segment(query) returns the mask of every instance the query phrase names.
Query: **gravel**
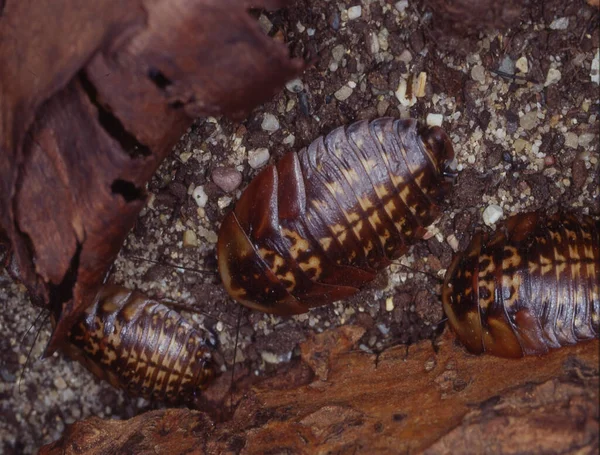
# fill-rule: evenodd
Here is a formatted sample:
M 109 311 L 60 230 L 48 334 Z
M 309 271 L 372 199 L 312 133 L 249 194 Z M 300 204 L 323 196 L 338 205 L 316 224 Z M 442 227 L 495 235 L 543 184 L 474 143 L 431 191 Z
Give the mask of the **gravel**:
M 176 146 L 173 159 L 167 160 L 150 183 L 151 201 L 142 212 L 115 265 L 111 280 L 162 298 L 167 298 L 198 309 L 187 317 L 217 332 L 225 370 L 231 372 L 238 317 L 241 313 L 236 372 L 243 367 L 257 376 L 272 374 L 279 364 L 298 359 L 298 345 L 309 332 L 320 332 L 342 324 L 360 324 L 368 328 L 359 343 L 366 351 L 377 352 L 392 344 L 404 344 L 435 336 L 442 313 L 439 303 L 440 279 L 451 261 L 453 250 L 464 248 L 476 229 L 487 229 L 482 213 L 492 205 L 499 207 L 503 217 L 530 210 L 553 211 L 559 206 L 600 216 L 598 164 L 598 51 L 600 40 L 597 12 L 580 2 L 530 2 L 522 24 L 504 32 L 479 32 L 469 37 L 465 47 L 443 47 L 431 31 L 435 19 L 419 0 L 361 2 L 360 15 L 351 20 L 349 4 L 323 0 L 300 0 L 293 9 L 264 14 L 272 26 L 271 33 L 283 33 L 294 56 L 310 56 L 315 62 L 302 76 L 302 88 L 285 89 L 239 124 L 211 117 L 197 121 Z M 287 319 L 242 309 L 226 295 L 216 275 L 215 244 L 220 222 L 259 168 L 340 125 L 377 116 L 414 117 L 425 123 L 428 114 L 440 114 L 457 153 L 458 181 L 441 217 L 430 230 L 430 238 L 412 248 L 409 253 L 379 276 L 372 285 L 353 298 Z M 35 334 L 24 334 L 40 311 L 29 303 L 22 288 L 0 274 L 1 328 L 0 388 L 2 412 L 0 453 L 32 453 L 42 444 L 58 438 L 67 423 L 90 416 L 126 418 L 156 405 L 127 397 L 91 377 L 79 364 L 70 363 L 57 354 L 38 361 L 50 333 L 45 322 L 26 370 L 20 392 L 16 384 Z M 211 170 L 221 167 L 235 169 L 242 174 L 242 184 L 228 194 L 211 179 Z M 421 72 L 427 74 L 424 96 L 417 98 L 409 94 Z M 516 74 L 508 77 L 494 73 L 508 57 L 515 62 Z M 197 235 L 198 247 L 184 248 L 183 234 L 190 229 Z M 567 29 L 553 30 L 548 26 L 560 18 L 568 18 Z M 332 59 L 335 46 L 345 49 L 339 61 Z M 183 200 L 172 197 L 174 188 L 184 188 Z M 342 88 L 351 95 L 341 100 L 334 95 Z M 372 35 L 378 36 L 379 50 L 375 52 Z M 396 96 L 402 83 L 405 89 L 403 96 Z M 183 267 L 205 271 L 195 274 Z

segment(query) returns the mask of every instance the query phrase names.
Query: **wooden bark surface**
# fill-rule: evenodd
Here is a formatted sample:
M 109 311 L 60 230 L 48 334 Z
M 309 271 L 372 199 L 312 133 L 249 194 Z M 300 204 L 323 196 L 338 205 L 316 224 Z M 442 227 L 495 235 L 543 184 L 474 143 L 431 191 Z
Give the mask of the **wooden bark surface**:
M 554 351 L 546 356 L 511 360 L 466 354 L 446 332 L 436 351 L 431 343 L 426 341 L 410 347 L 390 348 L 378 356 L 361 351 L 348 350 L 363 330 L 356 327 L 344 327 L 314 337 L 302 346 L 303 361 L 278 375 L 258 383 L 238 396 L 237 408 L 231 420 L 217 424 L 202 412 L 179 409 L 153 411 L 123 422 L 92 418 L 69 427 L 62 440 L 43 448 L 41 454 L 170 453 L 239 453 L 248 454 L 271 453 L 420 453 L 435 454 L 470 453 L 595 453 L 599 440 L 598 372 L 599 362 L 599 344 L 597 340 Z
M 22 0 L 0 4 L 0 236 L 8 239 L 13 254 L 10 270 L 27 287 L 36 303 L 51 310 L 57 325 L 48 351 L 52 353 L 81 310 L 92 300 L 145 201 L 144 187 L 163 159 L 196 116 L 225 114 L 237 118 L 274 94 L 303 67 L 302 62 L 289 59 L 286 47 L 265 35 L 248 12 L 249 3 L 239 0 L 139 0 L 90 2 L 78 0 Z M 286 3 L 269 0 L 252 3 L 254 8 Z

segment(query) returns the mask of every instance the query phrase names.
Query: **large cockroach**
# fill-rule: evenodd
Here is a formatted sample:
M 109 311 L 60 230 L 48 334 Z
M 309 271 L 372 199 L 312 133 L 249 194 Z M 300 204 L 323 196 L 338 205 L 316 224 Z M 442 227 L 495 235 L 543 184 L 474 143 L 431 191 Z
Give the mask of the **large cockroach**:
M 177 312 L 154 300 L 148 298 L 139 292 L 113 285 L 105 285 L 96 298 L 70 330 L 68 338 L 61 348 L 72 358 L 80 362 L 98 377 L 106 380 L 115 387 L 123 389 L 133 396 L 140 396 L 170 403 L 179 403 L 193 400 L 204 389 L 209 385 L 215 374 L 208 337 L 188 322 Z
M 450 326 L 469 351 L 479 354 L 485 352 L 504 357 L 518 358 L 527 355 L 542 355 L 551 349 L 598 337 L 600 330 L 600 221 L 587 216 L 579 218 L 572 214 L 562 214 L 546 217 L 539 213 L 527 213 L 511 217 L 494 235 L 476 234 L 465 252 L 456 256 L 447 273 L 443 289 L 443 304 Z
M 426 229 L 440 214 L 440 205 L 451 184 L 454 153 L 451 143 L 444 131 L 438 127 L 418 128 L 414 120 L 382 118 L 372 121 L 359 121 L 347 127 L 341 127 L 314 141 L 306 148 L 297 153 L 288 153 L 275 165 L 268 166 L 251 182 L 230 214 L 223 220 L 217 244 L 218 263 L 223 284 L 232 297 L 246 306 L 274 314 L 296 314 L 308 311 L 311 307 L 339 300 L 354 294 L 364 285 L 374 279 L 377 272 L 406 252 L 410 244 L 424 236 Z

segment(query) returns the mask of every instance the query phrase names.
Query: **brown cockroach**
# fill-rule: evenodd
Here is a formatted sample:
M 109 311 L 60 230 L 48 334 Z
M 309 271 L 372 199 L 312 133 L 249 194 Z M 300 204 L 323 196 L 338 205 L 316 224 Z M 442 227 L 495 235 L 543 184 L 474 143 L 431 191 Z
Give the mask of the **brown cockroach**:
M 492 235 L 479 233 L 475 235 L 466 251 L 456 256 L 447 272 L 443 288 L 443 306 L 450 325 L 460 341 L 470 352 L 478 354 L 485 352 L 502 357 L 518 358 L 527 355 L 542 355 L 552 349 L 599 337 L 600 330 L 600 221 L 587 216 L 577 217 L 572 214 L 558 214 L 548 217 L 538 213 L 526 213 L 512 217 Z
M 288 153 L 275 165 L 268 166 L 249 185 L 231 213 L 226 216 L 220 229 L 217 247 L 218 263 L 223 284 L 230 295 L 239 302 L 254 309 L 282 315 L 304 313 L 314 306 L 325 304 L 351 296 L 375 277 L 377 272 L 405 253 L 410 244 L 423 237 L 427 228 L 440 214 L 440 206 L 453 180 L 452 164 L 454 157 L 453 147 L 446 133 L 438 127 L 418 128 L 415 120 L 381 118 L 371 121 L 360 121 L 346 127 L 337 128 L 324 137 L 320 137 L 298 153 Z
M 71 328 L 66 341 L 61 347 L 71 358 L 80 362 L 99 378 L 106 380 L 116 388 L 124 389 L 131 395 L 172 403 L 192 402 L 210 383 L 215 376 L 215 368 L 212 358 L 209 337 L 189 323 L 176 311 L 138 292 L 114 285 L 105 285 L 93 302 Z

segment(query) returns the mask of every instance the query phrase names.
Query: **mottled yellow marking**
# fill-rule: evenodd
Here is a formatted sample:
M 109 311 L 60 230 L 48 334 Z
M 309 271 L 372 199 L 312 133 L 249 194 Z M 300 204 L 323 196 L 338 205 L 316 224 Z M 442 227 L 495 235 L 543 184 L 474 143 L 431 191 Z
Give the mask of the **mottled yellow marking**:
M 371 225 L 375 227 L 377 230 L 377 227 L 381 225 L 382 223 L 381 219 L 380 219 L 378 211 L 374 211 L 368 218 Z
M 396 203 L 394 199 L 390 199 L 390 200 L 386 202 L 384 207 L 385 207 L 386 212 L 390 214 L 393 217 L 391 218 L 395 218 L 397 217 L 393 216 L 397 209 Z
M 348 235 L 348 233 L 347 231 L 343 231 L 343 232 L 336 236 L 336 237 L 342 245 L 343 245 Z
M 479 289 L 484 288 L 482 289 L 487 289 L 489 296 L 486 298 L 482 297 L 480 290 L 479 294 L 479 306 L 484 309 L 488 309 L 490 305 L 494 300 L 494 296 L 495 286 L 493 281 L 489 280 L 479 280 L 478 285 Z
M 331 243 L 333 240 L 334 239 L 330 237 L 327 237 L 319 239 L 319 242 L 322 247 L 324 251 L 328 251 L 331 245 Z
M 364 140 L 360 137 L 355 137 L 354 140 L 355 144 L 358 148 L 362 150 L 364 146 Z
M 505 270 L 513 267 L 517 267 L 521 264 L 522 260 L 516 248 L 511 246 L 504 246 L 504 258 L 502 264 L 502 268 Z
M 392 174 L 391 177 L 392 182 L 396 188 L 399 188 L 405 184 L 405 179 L 401 176 L 396 175 Z
M 343 153 L 339 143 L 336 143 L 333 148 L 334 154 L 336 157 L 341 158 L 343 155 Z
M 330 182 L 326 182 L 326 186 L 332 194 L 340 196 L 344 196 L 345 192 L 342 186 L 336 181 L 332 181 Z
M 360 178 L 358 174 L 354 169 L 350 169 L 344 168 L 342 171 L 345 177 L 350 184 L 353 184 L 360 183 Z
M 504 289 L 509 289 L 509 298 L 504 300 L 505 307 L 512 308 L 519 295 L 519 290 L 522 283 L 521 275 L 518 272 L 512 275 L 503 275 L 502 280 L 503 294 L 504 296 Z
M 562 243 L 562 237 L 559 232 L 554 231 L 550 230 L 550 235 L 552 240 L 558 243 Z
M 313 199 L 315 200 L 311 200 L 311 204 L 315 209 L 318 212 L 327 211 L 329 206 L 328 205 L 326 202 L 318 200 L 319 199 Z
M 321 276 L 322 272 L 321 262 L 319 258 L 315 256 L 311 256 L 308 261 L 299 263 L 300 268 L 306 273 L 310 271 L 310 270 L 314 270 L 314 278 L 318 278 Z
M 389 192 L 385 184 L 381 184 L 376 186 L 375 185 L 376 194 L 378 195 L 380 199 L 382 199 L 389 195 Z
M 537 262 L 529 261 L 528 264 L 528 269 L 530 273 L 531 274 L 536 273 L 539 268 L 538 264 Z
M 423 189 L 423 182 L 422 182 L 425 175 L 425 174 L 424 170 L 422 170 L 417 174 L 412 176 L 417 185 L 420 189 Z
M 479 263 L 480 265 L 487 260 L 488 264 L 485 268 L 479 270 L 479 276 L 481 277 L 485 277 L 489 275 L 493 274 L 496 268 L 492 257 L 488 255 L 482 255 L 481 254 Z

